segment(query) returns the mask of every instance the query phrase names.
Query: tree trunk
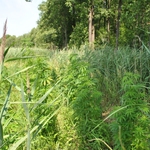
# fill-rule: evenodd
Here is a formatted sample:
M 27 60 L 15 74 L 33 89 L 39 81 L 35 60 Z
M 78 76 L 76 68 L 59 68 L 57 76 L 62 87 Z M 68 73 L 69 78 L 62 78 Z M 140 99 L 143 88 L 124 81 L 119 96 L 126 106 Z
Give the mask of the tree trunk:
M 73 16 L 72 20 L 72 24 L 73 28 L 74 28 L 76 24 L 75 13 L 75 7 L 73 3 L 72 6 L 72 16 Z
M 93 48 L 94 48 L 95 34 L 95 30 L 94 23 L 93 18 L 94 20 L 94 8 L 93 1 L 91 1 L 91 3 L 89 13 L 89 46 Z
M 118 14 L 116 22 L 116 50 L 118 50 L 119 42 L 119 34 L 120 26 L 120 22 L 121 12 L 122 0 L 119 0 L 118 7 Z
M 107 26 L 108 38 L 108 43 L 110 43 L 110 17 L 108 15 L 107 22 Z M 107 3 L 107 8 L 109 11 L 110 7 L 110 0 L 106 1 Z
M 148 41 L 149 48 L 150 50 L 150 34 L 149 35 L 149 43 Z M 150 33 L 150 26 L 149 29 L 148 27 L 149 31 L 148 32 Z M 150 23 L 149 22 L 149 24 L 150 24 Z
M 67 27 L 65 27 L 64 34 L 64 47 L 67 48 L 68 39 L 67 35 L 68 37 L 67 32 Z

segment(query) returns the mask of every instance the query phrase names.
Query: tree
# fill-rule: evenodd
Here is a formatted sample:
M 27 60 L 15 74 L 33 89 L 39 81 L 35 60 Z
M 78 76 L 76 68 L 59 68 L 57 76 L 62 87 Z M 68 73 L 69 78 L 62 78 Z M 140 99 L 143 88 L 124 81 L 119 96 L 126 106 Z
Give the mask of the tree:
M 6 46 L 10 47 L 8 46 L 14 46 L 16 41 L 16 36 L 9 36 L 9 38 L 7 34 L 6 37 Z
M 150 44 L 149 31 L 149 24 L 150 20 L 149 19 L 150 5 L 149 0 L 145 0 L 141 1 L 137 0 L 125 0 L 127 1 L 119 0 L 60 0 L 49 0 L 42 2 L 39 6 L 40 14 L 40 18 L 38 22 L 37 35 L 35 36 L 38 43 L 41 39 L 42 43 L 48 46 L 51 43 L 59 47 L 59 48 L 63 48 L 68 46 L 73 46 L 75 45 L 79 47 L 84 43 L 94 44 L 99 46 L 102 44 L 108 44 L 116 48 L 116 50 L 120 46 L 128 45 L 132 47 L 140 47 L 142 42 L 136 37 L 140 37 L 141 40 L 147 44 Z
M 52 42 L 61 48 L 66 47 L 70 39 L 70 34 L 71 34 L 73 29 L 72 24 L 72 17 L 71 19 L 72 14 L 69 12 L 69 8 L 67 7 L 65 3 L 67 1 L 63 0 L 59 1 L 60 0 L 47 0 L 47 1 L 42 3 L 39 7 L 40 12 L 41 10 L 40 17 L 40 18 L 38 22 L 39 30 L 40 28 L 41 32 L 45 32 L 49 33 L 48 35 Z M 55 33 L 56 33 L 56 35 L 55 39 L 52 38 Z M 54 33 L 50 32 L 50 31 L 54 31 Z M 49 40 L 48 42 L 50 42 Z

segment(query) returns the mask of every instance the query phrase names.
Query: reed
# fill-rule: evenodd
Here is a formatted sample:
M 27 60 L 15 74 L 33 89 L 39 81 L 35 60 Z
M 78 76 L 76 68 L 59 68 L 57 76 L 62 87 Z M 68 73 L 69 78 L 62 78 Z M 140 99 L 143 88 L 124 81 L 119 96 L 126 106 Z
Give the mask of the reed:
M 7 23 L 7 18 L 4 25 L 3 32 L 2 41 L 0 47 L 0 77 L 1 79 L 1 75 L 3 66 L 4 56 L 4 52 L 6 44 L 6 37 Z
M 6 31 L 7 25 L 7 21 L 6 19 L 4 26 L 2 40 L 0 47 L 0 80 L 1 82 L 1 77 L 3 65 L 4 55 L 4 51 L 6 44 Z M 2 124 L 3 116 L 6 112 L 5 107 L 3 107 L 0 114 L 0 148 L 2 146 L 3 142 L 3 129 Z M 9 98 L 5 100 L 5 104 L 7 104 Z

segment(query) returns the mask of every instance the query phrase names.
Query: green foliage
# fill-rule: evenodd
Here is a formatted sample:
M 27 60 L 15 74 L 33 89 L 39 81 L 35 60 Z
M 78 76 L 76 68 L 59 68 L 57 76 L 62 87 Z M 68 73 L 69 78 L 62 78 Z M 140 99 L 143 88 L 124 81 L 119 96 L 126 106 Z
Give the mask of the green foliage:
M 99 46 L 107 44 L 107 45 L 115 47 L 117 38 L 119 42 L 119 46 L 128 46 L 138 48 L 142 47 L 141 41 L 136 38 L 138 35 L 146 45 L 150 45 L 149 36 L 150 31 L 149 26 L 150 25 L 149 18 L 150 7 L 149 0 L 137 1 L 139 0 L 126 0 L 125 2 L 114 0 L 111 1 L 109 0 L 63 0 L 59 1 L 53 0 L 42 1 L 38 8 L 40 12 L 39 17 L 38 24 L 37 28 L 34 28 L 28 33 L 18 37 L 7 35 L 7 46 L 13 43 L 15 47 L 23 46 L 36 47 L 40 47 L 44 48 L 53 49 L 57 47 L 61 49 L 65 47 L 71 46 L 75 46 L 79 47 L 88 41 L 89 11 L 92 5 L 94 7 L 93 22 L 95 39 L 95 43 Z M 118 11 L 119 2 L 121 2 L 121 9 L 122 10 Z M 119 33 L 119 37 L 117 37 L 117 28 Z M 116 26 L 119 21 L 120 25 Z M 118 13 L 120 13 L 120 17 L 118 17 Z
M 97 149 L 102 146 L 100 142 L 95 141 L 89 142 L 92 138 L 97 137 L 106 139 L 108 138 L 104 136 L 104 131 L 101 126 L 92 132 L 90 131 L 102 120 L 101 115 L 102 111 L 101 104 L 101 94 L 102 93 L 97 90 L 96 80 L 92 77 L 92 71 L 89 67 L 89 64 L 81 58 L 76 54 L 72 54 L 70 57 L 70 62 L 67 68 L 63 71 L 65 73 L 61 75 L 62 79 L 61 84 L 61 90 L 64 94 L 64 97 L 68 97 L 65 101 L 65 115 L 67 114 L 63 122 L 64 126 L 67 126 L 66 131 L 64 131 L 66 134 L 59 132 L 61 133 L 60 138 L 66 139 L 62 142 L 67 144 L 69 150 L 71 148 L 76 149 L 74 148 L 83 149 Z M 65 138 L 68 133 L 67 137 L 70 137 L 70 139 Z M 74 140 L 79 143 L 73 143 Z M 60 148 L 64 149 L 64 145 Z M 69 122 L 73 122 L 70 125 Z M 59 140 L 59 135 L 58 137 L 58 142 Z M 69 143 L 66 142 L 69 140 Z M 71 133 L 70 129 L 72 129 Z M 74 135 L 74 137 L 71 136 Z
M 3 98 L 6 90 L 2 87 L 5 86 L 5 88 L 9 87 L 10 82 L 11 87 L 6 95 L 6 99 L 5 102 L 1 101 L 3 105 L 1 109 L 0 120 L 0 139 L 1 145 L 0 145 L 2 149 L 11 149 L 11 150 L 27 148 L 27 149 L 31 149 L 31 144 L 36 137 L 43 135 L 47 135 L 43 128 L 48 128 L 54 123 L 55 119 L 53 120 L 51 119 L 55 116 L 59 109 L 59 107 L 54 105 L 59 104 L 58 100 L 56 104 L 57 98 L 52 97 L 50 94 L 56 85 L 55 82 L 56 77 L 54 69 L 50 70 L 47 63 L 44 63 L 45 59 L 33 59 L 32 61 L 29 59 L 23 61 L 23 57 L 18 58 L 20 59 L 14 58 L 10 61 L 15 65 L 15 61 L 22 66 L 21 70 L 18 65 L 15 69 L 8 62 L 9 58 L 7 56 L 7 69 L 3 67 L 4 69 L 3 74 L 3 78 L 0 89 L 1 98 Z M 23 54 L 28 56 L 34 52 L 29 49 Z M 49 139 L 54 139 L 53 134 L 56 134 L 51 132 L 51 138 Z M 51 83 L 52 78 L 55 80 Z M 46 88 L 40 88 L 44 86 Z M 5 116 L 5 122 L 3 120 Z M 9 96 L 11 92 L 11 97 Z M 32 58 L 34 57 L 29 57 Z M 4 138 L 4 143 L 3 141 Z
M 121 22 L 120 23 L 119 34 L 119 45 L 122 46 L 128 45 L 132 47 L 140 47 L 141 43 L 135 37 L 137 34 L 147 45 L 149 42 L 148 36 L 149 28 L 149 5 L 148 0 L 141 1 L 133 1 L 127 0 L 126 2 L 122 3 L 120 19 L 118 21 L 118 13 L 117 9 L 118 9 L 119 2 L 115 0 L 110 3 L 110 1 L 96 0 L 86 0 L 82 1 L 76 0 L 64 0 L 60 2 L 52 0 L 47 0 L 49 1 L 44 2 L 39 6 L 40 14 L 40 18 L 38 22 L 38 27 L 41 29 L 39 30 L 50 33 L 49 32 L 54 29 L 56 31 L 55 34 L 57 38 L 53 39 L 52 38 L 54 34 L 49 35 L 47 38 L 60 48 L 69 44 L 79 46 L 84 43 L 88 41 L 88 33 L 89 9 L 94 4 L 94 16 L 93 20 L 94 20 L 93 24 L 95 28 L 95 42 L 99 44 L 108 44 L 114 47 L 116 43 L 117 21 Z
M 122 89 L 124 93 L 123 94 L 121 100 L 121 105 L 118 109 L 119 109 L 126 106 L 126 108 L 116 113 L 114 117 L 114 121 L 111 123 L 111 127 L 113 135 L 114 143 L 114 149 L 132 149 L 139 150 L 137 149 L 144 150 L 148 150 L 150 146 L 149 144 L 150 136 L 150 132 L 149 127 L 150 123 L 149 118 L 149 107 L 147 103 L 145 101 L 145 96 L 143 90 L 143 85 L 140 84 L 139 75 L 131 73 L 126 73 L 122 80 Z
M 10 96 L 12 85 L 10 85 L 9 89 L 6 96 L 5 100 L 2 107 L 1 106 L 0 121 L 0 149 L 3 145 L 4 137 L 3 132 L 3 128 L 4 120 L 6 116 L 7 110 L 8 112 L 8 108 L 10 97 Z M 4 62 L 5 58 L 7 53 L 8 53 L 9 49 L 8 47 L 7 49 L 3 51 L 2 47 L 6 45 L 0 45 L 1 56 L 0 57 L 1 57 L 0 68 L 0 79 L 1 85 L 6 86 L 2 83 L 4 83 L 3 80 L 4 76 L 3 78 Z M 0 89 L 0 94 L 2 94 L 2 93 Z M 4 26 L 4 30 L 6 27 L 7 26 Z M 4 37 L 5 39 L 5 34 Z
M 88 37 L 87 28 L 86 29 L 85 24 L 79 23 L 78 24 L 73 30 L 72 34 L 70 36 L 71 38 L 69 44 L 71 46 L 77 45 L 75 46 L 79 47 L 86 42 L 87 42 Z
M 142 49 L 129 49 L 128 47 L 120 49 L 114 53 L 114 48 L 106 47 L 92 51 L 85 45 L 78 50 L 75 47 L 69 50 L 55 51 L 50 51 L 35 49 L 13 49 L 7 53 L 4 63 L 0 88 L 0 108 L 3 108 L 5 99 L 7 98 L 10 85 L 12 85 L 11 91 L 7 107 L 7 111 L 5 111 L 5 119 L 0 128 L 1 131 L 3 126 L 3 137 L 4 141 L 1 150 L 9 149 L 12 150 L 16 149 L 20 150 L 25 149 L 59 149 L 70 150 L 74 149 L 78 150 L 91 149 L 95 150 L 100 149 L 136 149 L 140 150 L 149 148 L 149 140 L 150 136 L 149 125 L 149 77 L 150 59 L 149 50 L 144 44 Z M 115 107 L 116 109 L 112 113 L 108 113 Z

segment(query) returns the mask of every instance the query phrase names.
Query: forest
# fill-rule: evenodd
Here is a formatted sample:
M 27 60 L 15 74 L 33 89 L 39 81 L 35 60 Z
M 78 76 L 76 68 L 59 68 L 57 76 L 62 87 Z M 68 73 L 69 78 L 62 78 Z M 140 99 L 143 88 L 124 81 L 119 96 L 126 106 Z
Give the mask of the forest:
M 37 22 L 38 26 L 34 28 L 28 33 L 18 37 L 11 35 L 7 35 L 7 44 L 8 46 L 13 43 L 15 47 L 20 47 L 24 46 L 50 48 L 48 49 L 56 48 L 61 49 L 74 46 L 79 47 L 84 44 L 89 43 L 94 43 L 95 47 L 99 47 L 102 45 L 108 45 L 116 49 L 120 46 L 130 46 L 131 48 L 135 47 L 139 48 L 141 45 L 141 40 L 150 47 L 150 35 L 149 37 L 150 29 L 150 4 L 149 0 L 141 0 L 143 1 L 135 0 L 79 0 L 48 0 L 41 3 L 38 9 L 40 10 L 39 19 Z
M 104 150 L 150 150 L 150 4 L 149 0 L 45 0 L 39 6 L 40 13 L 37 22 L 37 27 L 32 29 L 29 33 L 16 37 L 17 36 L 7 34 L 7 19 L 4 25 L 4 29 L 2 37 L 0 40 L 0 149 L 5 150 Z M 26 0 L 28 3 L 33 1 Z

